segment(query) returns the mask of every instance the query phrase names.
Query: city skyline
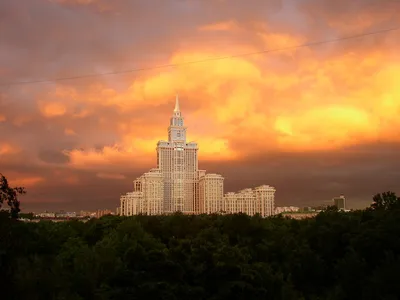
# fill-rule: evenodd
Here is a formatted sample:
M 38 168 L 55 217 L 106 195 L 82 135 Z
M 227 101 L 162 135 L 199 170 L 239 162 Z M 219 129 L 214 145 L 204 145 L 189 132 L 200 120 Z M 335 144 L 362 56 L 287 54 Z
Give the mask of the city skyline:
M 165 123 L 174 104 L 171 96 L 179 93 L 190 133 L 187 139 L 202 145 L 199 155 L 199 169 L 223 175 L 226 193 L 267 183 L 279 190 L 276 206 L 304 206 L 329 201 L 334 197 L 345 195 L 348 208 L 368 207 L 374 194 L 389 190 L 399 192 L 398 174 L 400 166 L 398 155 L 400 150 L 399 119 L 400 99 L 398 80 L 400 73 L 399 30 L 372 35 L 368 33 L 399 27 L 400 2 L 367 0 L 345 1 L 315 0 L 296 1 L 292 0 L 254 1 L 249 5 L 244 1 L 151 1 L 5 0 L 0 2 L 0 137 L 0 170 L 13 185 L 26 186 L 27 194 L 21 197 L 22 209 L 28 211 L 59 210 L 76 211 L 116 207 L 121 192 L 131 190 L 131 181 L 155 166 L 155 146 L 160 136 L 165 135 Z M 84 76 L 111 73 L 115 75 Z M 341 38 L 338 42 L 323 42 Z

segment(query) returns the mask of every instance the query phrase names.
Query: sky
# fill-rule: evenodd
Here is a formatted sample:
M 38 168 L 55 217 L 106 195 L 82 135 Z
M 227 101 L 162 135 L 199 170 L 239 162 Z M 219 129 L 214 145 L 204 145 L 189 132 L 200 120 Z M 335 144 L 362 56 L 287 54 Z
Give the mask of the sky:
M 174 107 L 175 95 L 179 94 L 181 110 L 188 128 L 188 139 L 199 144 L 199 168 L 225 176 L 225 192 L 266 184 L 276 187 L 276 206 L 328 204 L 334 196 L 345 195 L 349 207 L 360 208 L 370 205 L 374 194 L 387 191 L 400 192 L 400 30 L 329 43 L 250 55 L 243 54 L 279 49 L 400 27 L 400 1 L 392 0 L 245 0 L 1 0 L 0 5 L 0 170 L 13 185 L 26 187 L 27 194 L 20 198 L 23 211 L 100 209 L 117 207 L 121 194 L 132 190 L 132 180 L 156 165 L 156 142 L 167 139 L 167 129 Z M 139 70 L 120 74 L 84 77 L 93 74 Z M 228 56 L 232 58 L 216 60 L 209 59 Z M 69 80 L 52 80 L 77 77 Z

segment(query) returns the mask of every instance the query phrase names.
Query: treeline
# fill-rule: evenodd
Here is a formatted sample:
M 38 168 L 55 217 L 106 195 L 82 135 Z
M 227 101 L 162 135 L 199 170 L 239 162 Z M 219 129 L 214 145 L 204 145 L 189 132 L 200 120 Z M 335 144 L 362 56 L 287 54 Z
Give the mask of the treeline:
M 76 299 L 191 299 L 286 299 L 399 299 L 400 289 L 398 278 L 400 267 L 400 201 L 392 192 L 374 197 L 374 203 L 371 209 L 346 213 L 331 209 L 311 219 L 295 220 L 278 216 L 265 219 L 258 216 L 250 217 L 246 215 L 211 215 L 187 216 L 179 214 L 168 216 L 103 217 L 85 222 L 73 221 L 58 223 L 43 221 L 36 223 L 25 223 L 11 219 L 5 214 L 0 217 L 0 277 L 2 299 L 28 299 L 32 300 L 57 299 L 69 300 Z

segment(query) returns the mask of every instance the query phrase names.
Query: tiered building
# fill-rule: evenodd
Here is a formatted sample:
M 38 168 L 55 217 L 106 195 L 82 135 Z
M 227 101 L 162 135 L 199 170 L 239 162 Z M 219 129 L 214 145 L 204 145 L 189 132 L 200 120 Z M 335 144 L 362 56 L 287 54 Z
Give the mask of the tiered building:
M 242 212 L 250 215 L 259 214 L 266 216 L 274 215 L 274 200 L 275 188 L 265 185 L 252 189 L 246 189 L 236 193 L 227 193 L 224 197 L 224 178 L 218 174 L 206 174 L 205 170 L 198 170 L 198 143 L 186 141 L 186 129 L 179 105 L 179 100 L 177 96 L 175 106 L 168 129 L 168 140 L 157 142 L 157 167 L 142 175 L 133 182 L 133 191 L 121 196 L 120 200 L 121 204 L 118 210 L 121 215 L 127 216 L 139 214 L 155 215 L 172 213 L 180 211 L 187 214 L 212 213 L 237 213 Z

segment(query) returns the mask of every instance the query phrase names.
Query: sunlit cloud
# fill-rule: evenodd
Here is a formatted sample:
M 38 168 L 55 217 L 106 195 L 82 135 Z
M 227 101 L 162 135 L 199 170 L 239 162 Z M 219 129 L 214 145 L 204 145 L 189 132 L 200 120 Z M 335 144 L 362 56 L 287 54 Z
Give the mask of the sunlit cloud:
M 0 141 L 0 157 L 3 156 L 11 154 L 15 154 L 19 152 L 21 152 L 20 151 L 19 147 L 12 145 L 8 143 L 1 143 Z
M 395 118 L 399 105 L 397 78 L 400 70 L 400 65 L 388 66 L 384 65 L 384 50 L 363 53 L 362 59 L 357 54 L 334 55 L 324 61 L 316 61 L 309 57 L 303 58 L 311 64 L 300 61 L 293 63 L 298 66 L 286 74 L 278 75 L 271 70 L 262 68 L 254 63 L 251 59 L 239 58 L 217 61 L 210 64 L 196 64 L 144 77 L 136 81 L 124 92 L 118 93 L 114 90 L 104 88 L 99 90 L 103 104 L 118 107 L 121 112 L 135 111 L 138 107 L 147 107 L 150 116 L 155 107 L 171 103 L 171 113 L 173 96 L 177 90 L 183 90 L 187 96 L 181 107 L 196 105 L 194 110 L 187 119 L 187 123 L 203 123 L 202 130 L 212 127 L 211 131 L 201 133 L 197 127 L 189 128 L 188 135 L 199 142 L 201 157 L 205 159 L 233 160 L 255 152 L 252 146 L 244 146 L 240 149 L 235 149 L 230 146 L 240 140 L 241 144 L 251 145 L 256 137 L 266 142 L 257 142 L 257 150 L 261 152 L 265 150 L 306 151 L 332 150 L 389 137 L 394 128 L 387 127 L 382 120 L 398 123 Z M 102 151 L 78 151 L 70 153 L 72 165 L 105 165 L 123 161 L 135 161 L 139 156 L 141 161 L 151 161 L 154 155 L 157 141 L 162 139 L 168 122 L 167 118 L 163 121 L 157 119 L 158 130 L 150 130 L 153 125 L 148 124 L 149 131 L 138 130 L 137 126 L 128 130 L 125 123 L 119 123 L 121 149 L 116 150 L 115 145 L 105 146 Z M 195 61 L 210 56 L 210 53 L 200 53 L 183 52 L 173 56 L 170 62 Z M 213 124 L 209 126 L 205 120 L 209 118 L 213 118 Z M 371 73 L 366 79 L 361 76 L 364 72 Z M 354 71 L 350 74 L 345 70 L 349 67 Z
M 397 1 L 339 1 L 317 0 L 295 1 L 289 6 L 279 1 L 255 1 L 254 5 L 238 1 L 184 1 L 158 2 L 157 11 L 151 1 L 58 0 L 18 2 L 7 0 L 10 6 L 5 23 L 11 34 L 3 36 L 10 50 L 0 52 L 0 82 L 36 80 L 141 69 L 141 71 L 102 76 L 92 76 L 40 84 L 18 85 L 3 88 L 0 95 L 0 134 L 5 137 L 0 144 L 0 156 L 16 158 L 8 168 L 32 168 L 50 165 L 60 167 L 57 182 L 77 186 L 82 184 L 82 174 L 89 174 L 91 180 L 112 179 L 114 185 L 131 179 L 122 175 L 142 171 L 156 166 L 156 141 L 167 139 L 167 129 L 173 109 L 175 95 L 179 93 L 182 111 L 188 130 L 188 140 L 199 143 L 199 159 L 212 165 L 233 163 L 245 166 L 247 161 L 257 157 L 268 157 L 267 153 L 305 154 L 337 153 L 351 146 L 400 142 L 400 81 L 399 32 L 394 32 L 307 47 L 268 52 L 263 50 L 273 50 L 398 26 Z M 41 168 L 36 177 L 25 182 L 40 186 L 56 180 L 43 175 Z M 20 54 L 20 49 L 30 49 L 29 57 Z M 28 37 L 21 29 L 28 26 L 32 31 Z M 105 11 L 119 14 L 115 20 Z M 60 22 L 50 25 L 47 21 L 55 18 Z M 247 55 L 236 55 L 257 52 L 263 53 Z
M 52 102 L 48 103 L 41 103 L 40 106 L 41 113 L 46 117 L 50 117 L 49 118 L 61 116 L 65 114 L 67 110 L 64 104 L 57 102 Z
M 237 23 L 231 20 L 230 21 L 220 22 L 202 26 L 198 29 L 201 31 L 229 31 L 236 30 L 238 27 Z
M 11 176 L 7 177 L 9 178 L 10 185 L 15 186 L 19 186 L 29 188 L 33 187 L 41 183 L 44 183 L 45 181 L 46 180 L 42 177 L 38 176 L 32 176 L 24 177 L 23 175 L 19 174 L 15 177 Z
M 73 130 L 69 128 L 67 128 L 64 130 L 64 134 L 68 136 L 72 136 L 76 135 L 76 132 Z
M 70 159 L 70 165 L 75 168 L 82 169 L 100 169 L 108 166 L 113 168 L 118 167 L 131 165 L 136 167 L 145 165 L 150 163 L 150 162 L 155 159 L 148 156 L 141 156 L 145 153 L 139 151 L 132 148 L 126 148 L 118 146 L 107 146 L 99 150 L 92 149 L 88 150 L 74 150 L 66 152 Z

